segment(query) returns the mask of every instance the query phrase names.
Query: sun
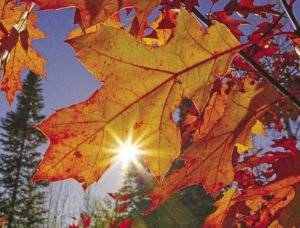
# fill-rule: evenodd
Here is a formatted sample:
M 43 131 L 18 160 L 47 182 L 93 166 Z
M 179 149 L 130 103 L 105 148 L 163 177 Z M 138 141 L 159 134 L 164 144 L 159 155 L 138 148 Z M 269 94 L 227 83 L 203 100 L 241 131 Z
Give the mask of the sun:
M 127 164 L 134 161 L 135 160 L 137 155 L 139 154 L 139 150 L 136 144 L 132 143 L 130 139 L 128 139 L 125 143 L 123 142 L 119 142 L 119 148 L 117 149 L 119 158 L 123 163 Z

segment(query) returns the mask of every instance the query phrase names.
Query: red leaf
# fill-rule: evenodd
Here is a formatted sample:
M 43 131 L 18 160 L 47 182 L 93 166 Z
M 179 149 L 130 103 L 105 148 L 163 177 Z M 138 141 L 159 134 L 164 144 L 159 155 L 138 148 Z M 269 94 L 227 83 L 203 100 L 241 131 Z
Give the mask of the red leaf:
M 118 224 L 118 228 L 129 228 L 133 226 L 134 224 L 135 223 L 131 220 L 125 220 L 123 221 Z
M 84 214 L 80 213 L 82 214 L 80 215 L 83 223 L 84 228 L 88 228 L 90 224 L 91 220 L 91 218 L 89 217 L 85 217 Z
M 117 210 L 117 214 L 118 214 L 122 213 L 128 209 L 129 205 L 127 203 L 125 204 L 120 208 Z
M 211 15 L 210 16 L 211 18 L 221 22 L 222 23 L 224 23 L 232 32 L 239 41 L 240 39 L 240 37 L 244 35 L 242 31 L 238 28 L 238 26 L 243 25 L 249 24 L 247 21 L 234 19 L 228 16 L 228 14 L 224 11 L 217 11 L 219 12 L 215 12 Z

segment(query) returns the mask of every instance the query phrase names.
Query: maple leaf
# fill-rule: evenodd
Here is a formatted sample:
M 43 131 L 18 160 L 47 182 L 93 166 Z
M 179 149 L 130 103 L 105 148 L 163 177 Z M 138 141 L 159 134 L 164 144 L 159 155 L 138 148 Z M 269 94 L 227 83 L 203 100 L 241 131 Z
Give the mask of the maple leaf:
M 46 37 L 34 24 L 37 20 L 35 15 L 31 10 L 33 9 L 28 9 L 28 5 L 24 5 L 19 7 L 6 9 L 6 13 L 2 15 L 0 22 L 2 29 L 0 33 L 0 53 L 2 72 L 1 90 L 6 92 L 6 97 L 9 103 L 11 104 L 15 96 L 16 92 L 22 90 L 22 85 L 20 77 L 22 70 L 27 69 L 32 71 L 37 74 L 45 77 L 45 60 L 35 51 L 31 45 L 31 41 Z
M 231 15 L 235 12 L 237 12 L 238 15 L 242 17 L 247 18 L 249 14 L 256 14 L 260 16 L 261 17 L 266 17 L 267 12 L 268 13 L 277 14 L 279 13 L 277 12 L 272 9 L 274 6 L 274 4 L 255 5 L 254 2 L 254 0 L 239 0 L 241 1 L 235 0 L 230 0 L 230 2 L 224 7 L 224 11 L 229 15 Z
M 275 32 L 275 31 L 279 30 L 279 31 L 283 28 L 283 24 L 279 22 L 279 21 L 281 17 L 277 16 L 273 16 L 272 23 L 267 22 L 263 22 L 257 25 L 257 30 L 253 31 L 248 37 L 249 40 L 257 40 L 257 39 L 262 37 L 266 34 L 274 34 Z
M 118 223 L 117 222 L 116 220 L 114 221 L 110 224 L 110 228 L 116 228 L 114 227 L 121 228 L 129 228 L 133 226 L 134 224 L 133 220 L 124 220 Z
M 198 0 L 186 0 L 184 1 L 186 9 L 191 12 L 193 8 L 194 7 L 198 6 Z
M 232 153 L 234 146 L 238 143 L 246 144 L 251 136 L 251 129 L 257 119 L 264 111 L 269 100 L 265 99 L 265 90 L 263 88 L 257 89 L 257 85 L 252 85 L 250 80 L 245 80 L 243 89 L 239 89 L 235 87 L 228 97 L 228 103 L 223 116 L 215 127 L 211 129 L 207 135 L 191 145 L 178 159 L 185 162 L 182 167 L 173 171 L 166 179 L 161 186 L 156 186 L 149 196 L 152 200 L 152 204 L 147 213 L 152 211 L 169 197 L 181 189 L 188 186 L 203 183 L 205 189 L 215 197 L 219 194 L 221 189 L 232 183 L 234 176 L 234 172 L 231 161 Z
M 0 19 L 2 19 L 6 17 L 7 17 L 7 13 L 11 13 L 14 6 L 17 2 L 17 0 L 1 0 L 0 3 Z
M 297 192 L 297 187 L 300 180 L 299 159 L 299 152 L 296 146 L 297 140 L 283 138 L 274 141 L 273 148 L 283 148 L 285 152 L 267 152 L 260 156 L 255 153 L 248 157 L 244 157 L 242 161 L 235 164 L 235 180 L 238 185 L 239 191 L 229 190 L 224 193 L 224 197 L 219 200 L 215 203 L 217 210 L 206 219 L 205 226 L 212 226 L 216 225 L 220 227 L 227 227 L 233 224 L 260 227 L 267 227 L 273 221 L 278 219 L 277 223 L 282 224 L 280 219 L 288 224 L 296 224 L 299 213 L 296 212 L 297 208 L 296 203 L 298 199 Z M 263 174 L 270 177 L 276 175 L 276 179 L 264 181 L 258 179 L 262 176 L 258 171 L 259 169 L 256 168 L 263 164 L 269 164 L 271 168 L 262 171 Z M 227 205 L 225 208 L 223 204 Z M 296 189 L 296 198 L 295 196 Z
M 258 226 L 265 227 L 269 225 L 273 221 L 279 217 L 281 211 L 291 202 L 295 195 L 295 190 L 294 192 L 293 185 L 300 182 L 300 175 L 296 176 L 292 176 L 258 188 L 256 187 L 243 190 L 242 194 L 236 197 L 236 200 L 239 201 L 244 200 L 246 204 L 252 212 L 249 216 L 248 216 L 242 220 L 247 226 Z
M 110 0 L 56 0 L 25 0 L 30 2 L 34 2 L 38 4 L 41 10 L 56 9 L 60 9 L 65 8 L 74 7 L 78 8 L 75 20 L 76 22 L 81 21 L 83 28 L 87 28 L 98 23 L 102 23 L 103 22 L 122 8 L 129 7 L 135 7 L 136 13 L 140 24 L 144 23 L 150 14 L 159 4 L 160 0 L 143 1 L 137 0 L 124 0 L 122 1 Z M 80 19 L 79 16 L 79 11 L 80 13 Z
M 227 105 L 228 97 L 226 91 L 228 89 L 228 85 L 221 82 L 221 80 L 217 80 L 214 84 L 212 89 L 210 93 L 211 93 L 208 104 L 206 106 L 204 111 L 200 115 L 198 110 L 194 103 L 191 105 L 188 115 L 187 114 L 182 122 L 182 144 L 184 145 L 189 137 L 193 135 L 193 141 L 197 141 L 207 135 L 207 134 L 218 122 L 224 115 L 225 107 Z
M 152 30 L 153 31 L 149 34 L 143 37 L 143 42 L 149 45 L 154 46 L 161 46 L 166 44 L 172 37 L 174 33 L 175 28 L 177 21 L 176 22 L 177 16 L 177 12 L 169 9 L 170 8 L 164 8 L 160 14 L 158 16 L 149 26 Z
M 267 135 L 264 129 L 265 126 L 264 125 L 261 121 L 257 120 L 256 120 L 255 124 L 251 127 L 251 133 L 254 135 L 266 136 Z M 243 153 L 247 151 L 251 148 L 252 148 L 253 143 L 252 140 L 252 136 L 251 136 L 247 138 L 248 139 L 244 141 L 244 144 L 237 143 L 236 145 L 237 151 L 239 154 Z
M 219 21 L 225 24 L 231 29 L 232 33 L 236 36 L 239 41 L 240 39 L 240 37 L 244 35 L 242 31 L 237 27 L 241 25 L 245 25 L 249 24 L 248 22 L 243 20 L 239 20 L 232 18 L 227 15 L 225 11 L 217 11 L 219 12 L 214 12 L 214 13 L 210 15 L 210 19 L 211 18 L 215 20 Z
M 296 177 L 292 177 L 270 184 L 266 186 L 250 188 L 245 190 L 240 194 L 237 193 L 236 188 L 231 189 L 225 192 L 223 197 L 214 204 L 217 208 L 217 210 L 207 218 L 203 226 L 204 227 L 226 227 L 234 225 L 245 225 L 248 227 L 266 227 L 279 217 L 281 213 L 292 201 L 295 195 L 295 192 L 292 186 L 300 181 L 300 176 Z M 289 209 L 295 209 L 295 205 Z
M 227 222 L 223 221 L 225 220 L 231 208 L 231 206 L 235 204 L 236 203 L 234 200 L 237 194 L 237 190 L 236 188 L 232 188 L 225 192 L 222 198 L 215 202 L 214 205 L 217 209 L 215 212 L 211 214 L 206 218 L 205 222 L 202 227 L 222 227 L 223 224 Z
M 88 228 L 91 222 L 91 218 L 89 217 L 85 217 L 84 214 L 81 213 L 80 216 L 82 220 L 84 228 Z
M 300 210 L 299 206 L 300 194 L 300 184 L 296 184 L 298 185 L 294 186 L 295 196 L 291 203 L 285 208 L 283 210 L 278 219 L 278 222 L 284 227 L 295 227 L 300 224 L 300 216 L 299 212 Z
M 52 181 L 73 178 L 84 183 L 84 188 L 99 179 L 112 162 L 118 141 L 127 141 L 129 137 L 133 143 L 137 143 L 141 154 L 146 164 L 160 183 L 173 161 L 180 154 L 180 136 L 172 115 L 180 103 L 183 97 L 193 98 L 200 110 L 204 107 L 214 81 L 228 71 L 228 66 L 240 47 L 236 39 L 224 25 L 216 23 L 207 30 L 203 30 L 193 16 L 183 9 L 179 15 L 177 28 L 173 39 L 165 46 L 158 48 L 150 47 L 139 42 L 127 32 L 104 25 L 93 27 L 92 31 L 87 30 L 87 34 L 74 37 L 75 32 L 67 42 L 75 49 L 80 60 L 99 80 L 105 81 L 104 87 L 95 92 L 93 96 L 86 101 L 58 111 L 39 125 L 37 126 L 50 140 L 50 145 L 39 167 L 34 179 L 45 179 Z

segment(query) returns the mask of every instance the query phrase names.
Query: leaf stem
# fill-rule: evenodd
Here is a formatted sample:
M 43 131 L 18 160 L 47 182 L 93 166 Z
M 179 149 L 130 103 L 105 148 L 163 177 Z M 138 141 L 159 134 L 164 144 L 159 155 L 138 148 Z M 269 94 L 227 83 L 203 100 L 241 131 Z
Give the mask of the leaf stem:
M 292 10 L 286 0 L 280 0 L 281 3 L 290 20 L 292 24 L 296 34 L 300 37 L 300 26 L 297 19 L 294 14 Z
M 300 109 L 300 103 L 299 99 L 292 94 L 286 89 L 278 82 L 266 71 L 257 63 L 253 60 L 249 54 L 243 51 L 239 51 L 239 55 L 247 61 L 258 73 L 276 89 L 283 95 L 289 98 L 294 105 L 299 109 Z M 200 20 L 208 27 L 212 25 L 212 22 L 205 16 L 196 8 L 194 6 L 193 11 L 193 12 L 198 19 Z M 297 22 L 298 26 L 300 25 Z

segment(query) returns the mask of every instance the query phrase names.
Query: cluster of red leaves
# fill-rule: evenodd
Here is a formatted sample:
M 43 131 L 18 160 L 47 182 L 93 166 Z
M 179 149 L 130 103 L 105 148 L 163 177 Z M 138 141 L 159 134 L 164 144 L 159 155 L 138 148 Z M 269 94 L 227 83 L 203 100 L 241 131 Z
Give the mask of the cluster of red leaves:
M 238 27 L 241 25 L 247 25 L 250 23 L 243 19 L 236 19 L 233 15 L 235 12 L 239 17 L 243 18 L 247 18 L 250 14 L 255 14 L 259 16 L 259 17 L 266 18 L 266 14 L 273 13 L 274 15 L 278 14 L 277 12 L 273 10 L 273 4 L 257 5 L 254 4 L 254 0 L 231 0 L 225 5 L 224 10 L 215 12 L 210 15 L 213 19 L 217 20 L 227 25 L 239 40 L 244 34 Z M 213 4 L 217 4 L 218 0 L 213 2 Z
M 111 228 L 129 228 L 134 226 L 134 224 L 133 220 L 128 219 L 124 219 L 122 218 L 122 214 L 127 212 L 129 206 L 130 194 L 108 193 L 109 196 L 115 201 L 114 205 L 116 206 L 115 211 L 115 219 L 111 222 L 110 227 Z
M 134 222 L 131 220 L 122 220 L 124 221 L 119 221 L 121 222 L 114 221 L 110 224 L 110 228 L 129 228 L 133 226 L 134 226 Z
M 299 161 L 300 151 L 296 148 L 297 141 L 295 138 L 289 139 L 283 138 L 275 141 L 271 147 L 285 151 L 283 152 L 276 151 L 274 152 L 265 152 L 261 155 L 260 150 L 253 154 L 240 156 L 236 151 L 233 155 L 233 160 L 235 172 L 235 184 L 215 203 L 216 211 L 207 218 L 204 228 L 213 226 L 220 227 L 229 227 L 239 225 L 249 227 L 266 227 L 272 224 L 276 225 L 280 224 L 284 227 L 293 227 L 300 223 L 299 205 L 297 205 L 299 190 L 300 170 Z
M 90 226 L 91 222 L 91 221 L 90 217 L 85 217 L 85 215 L 81 213 L 80 216 L 83 224 L 83 228 L 88 228 Z M 74 225 L 69 225 L 69 228 L 81 228 L 79 227 L 81 226 L 77 225 L 72 224 Z

